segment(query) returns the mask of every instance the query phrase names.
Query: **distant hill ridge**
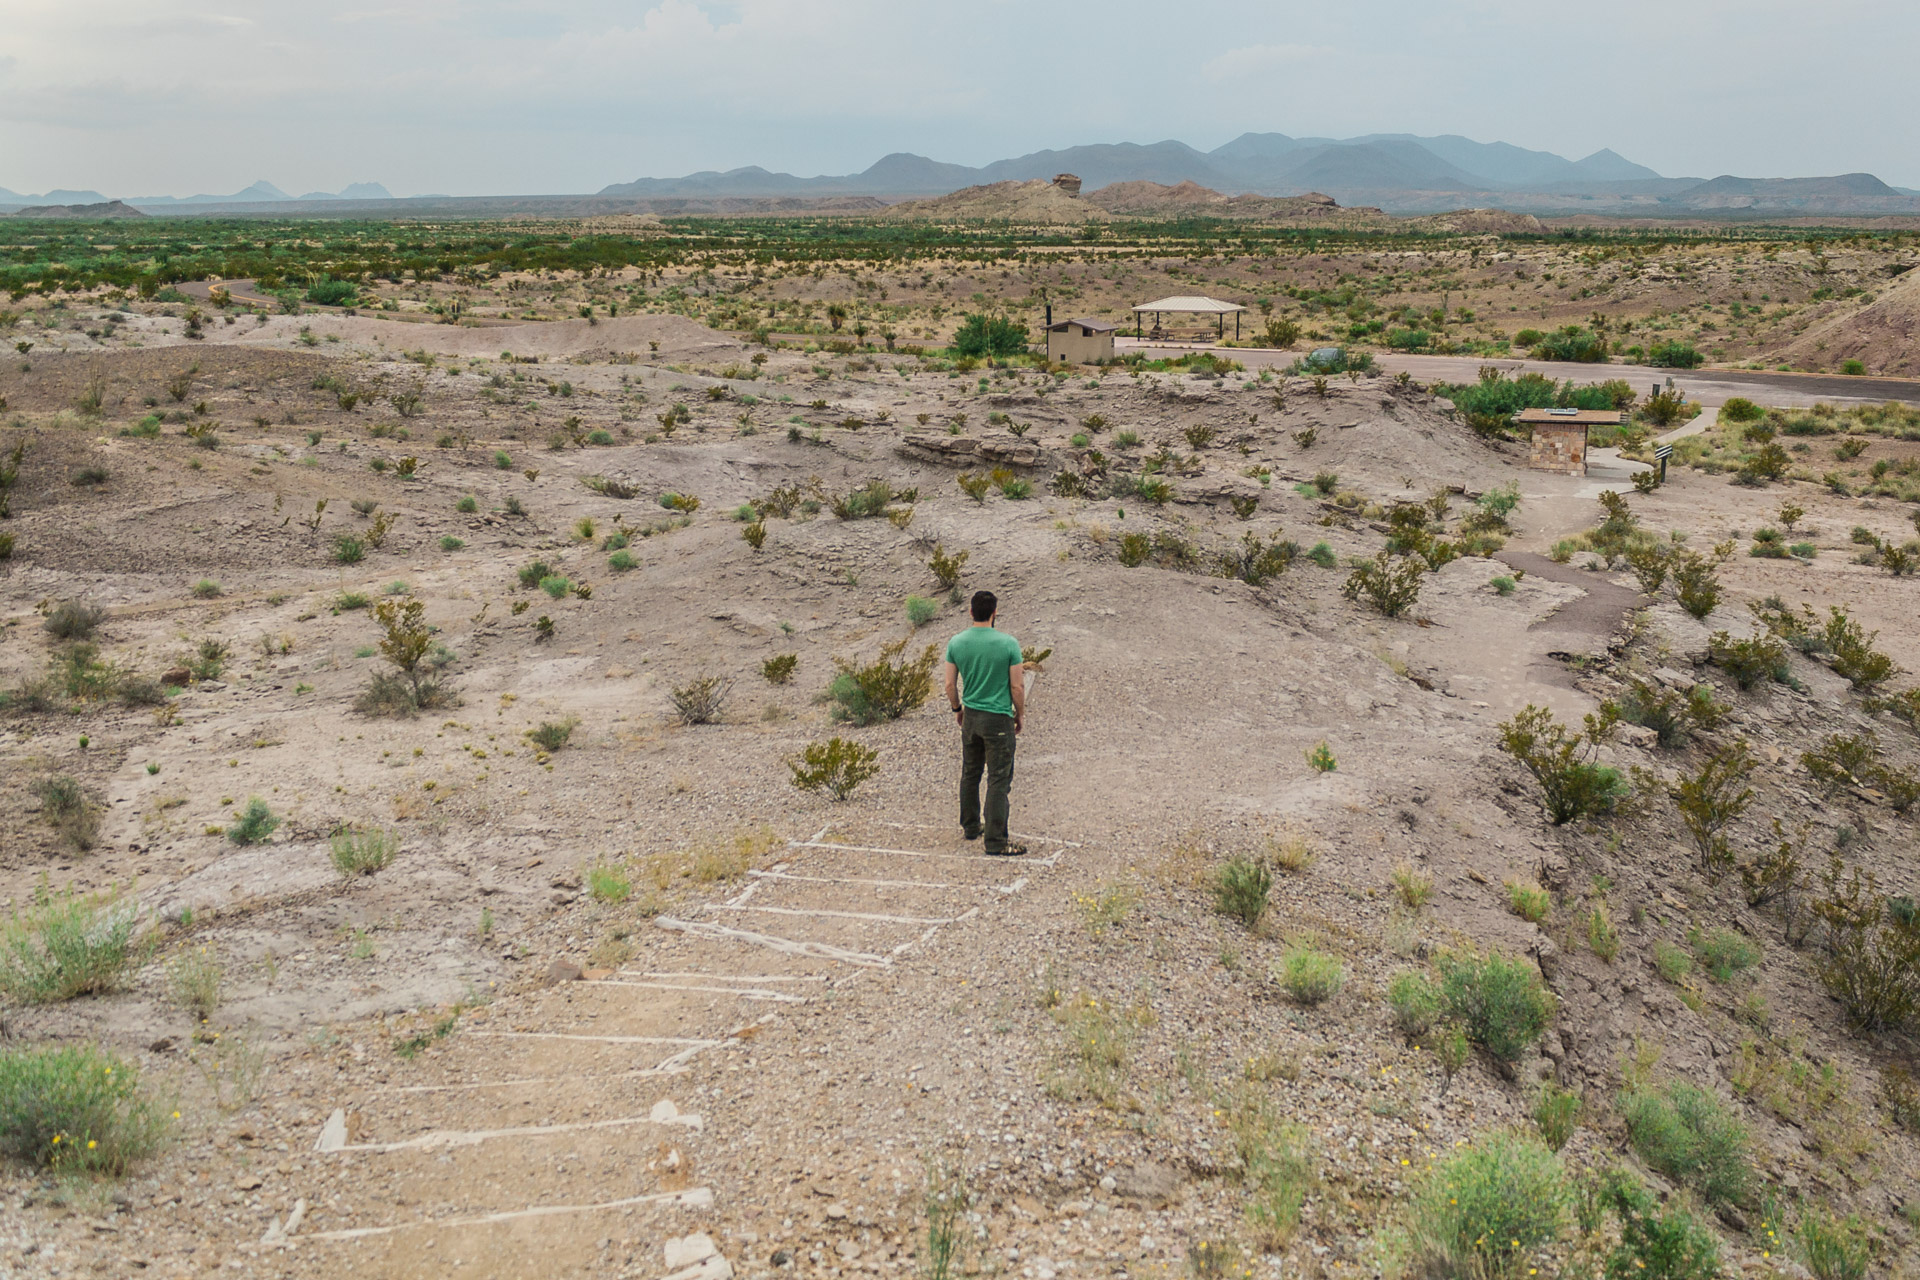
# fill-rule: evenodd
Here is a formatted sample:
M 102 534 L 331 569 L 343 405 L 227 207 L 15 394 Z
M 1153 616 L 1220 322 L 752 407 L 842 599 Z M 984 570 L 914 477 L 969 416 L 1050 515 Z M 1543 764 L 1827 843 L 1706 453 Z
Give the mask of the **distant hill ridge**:
M 1581 209 L 1659 214 L 1722 209 L 1920 213 L 1920 201 L 1868 174 L 1789 179 L 1667 178 L 1606 148 L 1576 161 L 1502 142 L 1483 143 L 1457 135 L 1378 134 L 1339 139 L 1248 132 L 1206 153 L 1181 142 L 1092 144 L 1033 153 L 972 168 L 894 152 L 858 174 L 804 178 L 756 166 L 612 184 L 598 194 L 610 197 L 826 196 L 931 197 L 1006 182 L 1044 181 L 1063 171 L 1079 175 L 1088 191 L 1136 181 L 1176 187 L 1185 182 L 1233 196 L 1289 197 L 1325 192 L 1344 205 L 1375 205 L 1400 213 L 1434 212 L 1470 204 L 1529 210 Z

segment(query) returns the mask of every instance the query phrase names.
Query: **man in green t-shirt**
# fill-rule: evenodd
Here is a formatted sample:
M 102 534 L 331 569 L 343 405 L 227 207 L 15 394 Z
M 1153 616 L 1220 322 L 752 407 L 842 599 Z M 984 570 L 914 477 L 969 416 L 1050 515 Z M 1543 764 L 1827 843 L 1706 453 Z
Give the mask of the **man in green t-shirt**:
M 962 834 L 970 841 L 983 835 L 980 786 L 984 772 L 987 784 L 984 818 L 985 853 L 995 856 L 1019 856 L 1029 852 L 1025 846 L 1011 843 L 1008 836 L 1009 793 L 1013 774 L 1016 739 L 1024 724 L 1023 652 L 1016 638 L 996 630 L 997 600 L 991 591 L 978 591 L 971 597 L 971 626 L 951 639 L 945 652 L 944 689 L 962 732 L 963 754 L 960 796 Z

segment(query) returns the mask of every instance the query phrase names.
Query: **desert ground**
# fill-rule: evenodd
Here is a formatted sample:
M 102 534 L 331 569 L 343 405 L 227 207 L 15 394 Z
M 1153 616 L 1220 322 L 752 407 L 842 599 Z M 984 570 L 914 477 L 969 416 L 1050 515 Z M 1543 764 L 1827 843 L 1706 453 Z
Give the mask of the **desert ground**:
M 1812 1222 L 1871 1242 L 1873 1275 L 1913 1274 L 1920 1203 L 1911 1021 L 1862 1030 L 1820 977 L 1840 938 L 1816 917 L 1829 858 L 1875 878 L 1870 901 L 1914 892 L 1916 818 L 1897 793 L 1920 757 L 1908 691 L 1920 666 L 1920 585 L 1896 566 L 1917 507 L 1866 488 L 1911 473 L 1916 444 L 1889 430 L 1842 464 L 1818 435 L 1790 479 L 1740 485 L 1706 456 L 1645 494 L 1611 451 L 1580 478 L 1528 470 L 1525 443 L 1480 437 L 1430 384 L 1452 371 L 1394 355 L 1351 377 L 1288 376 L 1294 352 L 1221 351 L 1245 365 L 1061 371 L 744 341 L 738 327 L 605 302 L 637 285 L 622 277 L 394 287 L 395 312 L 524 288 L 488 325 L 414 324 L 373 314 L 209 315 L 193 339 L 181 304 L 29 303 L 0 376 L 0 451 L 21 445 L 0 594 L 0 891 L 30 952 L 35 914 L 71 893 L 137 925 L 136 955 L 95 993 L 3 1005 L 5 1046 L 95 1045 L 138 1073 L 166 1140 L 119 1179 L 9 1165 L 0 1275 L 841 1277 L 1346 1276 L 1411 1273 L 1408 1217 L 1440 1168 L 1505 1132 L 1538 1132 L 1543 1083 L 1582 1099 L 1560 1158 L 1583 1177 L 1618 1165 L 1712 1232 L 1728 1273 L 1808 1275 L 1789 1234 Z M 1823 316 L 1811 276 L 1883 273 L 1911 248 L 1707 250 L 1678 275 L 1637 254 L 1595 263 L 1564 247 L 1380 261 L 1294 259 L 1288 281 L 1375 280 L 1492 342 L 1498 301 L 1529 321 L 1585 320 L 1631 265 L 1639 336 L 1727 324 L 1695 434 L 1744 450 L 1724 403 L 1845 413 L 1907 396 L 1740 378 Z M 904 640 L 903 662 L 959 630 L 974 589 L 1000 595 L 1002 627 L 1039 651 L 1012 802 L 1027 857 L 989 860 L 956 829 L 957 736 L 938 693 L 870 725 L 836 720 L 835 677 Z M 1045 283 L 1060 310 L 1147 293 L 1259 288 L 1240 263 L 1101 264 L 768 278 L 751 305 L 801 319 L 839 300 L 915 301 L 893 344 L 935 341 L 963 309 Z M 1554 826 L 1501 728 L 1534 707 L 1566 723 L 1666 688 L 1690 708 L 1669 738 L 1628 722 L 1591 748 L 1626 787 L 1616 806 Z M 1394 980 L 1491 953 L 1552 995 L 1547 1025 L 1510 1053 L 1405 1024 Z M 1724 646 L 1769 632 L 1750 604 L 1845 609 L 1901 673 L 1860 685 L 1811 642 L 1742 690 Z M 1743 1133 L 1738 1193 L 1705 1189 L 1631 1121 L 1677 1082 L 1704 1086 Z M 1804 869 L 1771 903 L 1703 859 L 1670 794 L 1742 742 L 1747 799 L 1722 831 L 1724 857 L 1753 868 L 1787 844 Z M 1507 530 L 1412 575 L 1418 599 L 1391 617 L 1342 589 L 1396 534 L 1395 509 L 1428 502 L 1423 536 L 1455 540 L 1514 491 Z M 1700 618 L 1591 545 L 1612 491 L 1642 531 L 1716 566 L 1723 597 Z M 356 709 L 389 662 L 375 607 L 419 604 L 438 696 L 414 715 Z M 1519 1275 L 1596 1275 L 1620 1235 L 1565 1211 L 1559 1230 L 1506 1258 Z M 879 772 L 840 802 L 795 788 L 791 761 L 834 736 L 873 750 Z M 1873 735 L 1884 774 L 1816 775 L 1803 758 L 1832 736 Z M 1218 910 L 1227 867 L 1272 876 L 1265 910 Z M 47 784 L 61 778 L 94 820 L 83 846 Z M 49 629 L 65 601 L 99 608 L 86 638 Z M 350 875 L 338 855 L 373 837 L 391 862 Z M 699 724 L 679 709 L 705 680 L 725 701 Z M 1692 378 L 1612 365 L 1568 377 Z M 1783 526 L 1795 555 L 1749 555 Z M 965 552 L 950 593 L 929 562 Z

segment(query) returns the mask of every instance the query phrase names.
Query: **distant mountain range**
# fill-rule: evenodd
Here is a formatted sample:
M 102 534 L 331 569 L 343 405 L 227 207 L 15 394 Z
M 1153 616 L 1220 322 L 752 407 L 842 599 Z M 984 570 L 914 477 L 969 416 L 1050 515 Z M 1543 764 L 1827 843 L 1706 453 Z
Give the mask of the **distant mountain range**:
M 185 197 L 165 196 L 120 197 L 121 203 L 149 212 L 172 210 L 180 206 L 218 206 L 330 201 L 366 202 L 393 200 L 387 189 L 380 183 L 354 183 L 336 193 L 312 192 L 296 197 L 262 179 L 238 192 L 226 195 L 202 194 Z M 23 206 L 48 205 L 84 205 L 108 202 L 109 197 L 94 191 L 55 190 L 39 195 L 19 194 L 0 186 L 0 212 Z
M 1642 212 L 1657 216 L 1713 211 L 1920 213 L 1920 199 L 1869 174 L 1797 179 L 1667 178 L 1606 148 L 1577 161 L 1500 142 L 1484 143 L 1455 135 L 1374 134 L 1350 139 L 1297 138 L 1277 133 L 1247 133 L 1206 153 L 1181 142 L 1100 144 L 1042 151 L 973 168 L 906 153 L 890 154 L 859 174 L 807 178 L 750 167 L 664 179 L 644 178 L 605 187 L 602 197 L 677 198 L 867 196 L 902 198 L 937 196 L 970 186 L 1050 178 L 1063 171 L 1077 174 L 1088 191 L 1119 182 L 1194 183 L 1223 193 L 1274 196 L 1325 193 L 1345 205 L 1373 205 L 1398 213 L 1432 212 L 1479 204 L 1532 212 Z
M 1402 215 L 1491 207 L 1540 215 L 1582 212 L 1660 217 L 1920 214 L 1920 192 L 1896 188 L 1867 173 L 1805 178 L 1667 177 L 1604 148 L 1578 161 L 1501 142 L 1483 143 L 1456 135 L 1375 134 L 1343 139 L 1249 132 L 1207 152 L 1177 141 L 1085 145 L 1038 152 L 973 168 L 904 152 L 887 155 L 857 175 L 801 177 L 756 166 L 615 183 L 595 194 L 395 198 L 379 183 L 357 183 L 338 191 L 292 196 L 265 180 L 228 195 L 121 197 L 127 206 L 156 215 L 383 216 L 494 216 L 535 211 L 577 216 L 622 212 L 680 214 L 802 210 L 857 212 L 883 202 L 939 197 L 973 186 L 1049 179 L 1062 172 L 1078 174 L 1087 193 L 1118 183 L 1194 184 L 1230 196 L 1288 197 L 1322 192 L 1346 206 L 1373 206 Z M 62 190 L 27 196 L 0 188 L 0 213 L 31 206 L 86 206 L 109 200 L 99 192 Z

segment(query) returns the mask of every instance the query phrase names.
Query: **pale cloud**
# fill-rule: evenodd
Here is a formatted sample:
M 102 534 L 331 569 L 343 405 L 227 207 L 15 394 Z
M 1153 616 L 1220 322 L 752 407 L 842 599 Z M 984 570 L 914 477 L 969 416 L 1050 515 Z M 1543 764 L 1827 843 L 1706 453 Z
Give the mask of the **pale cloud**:
M 7 0 L 0 32 L 0 185 L 19 191 L 88 186 L 118 194 L 234 190 L 262 176 L 289 190 L 329 189 L 373 178 L 398 191 L 591 191 L 614 181 L 749 164 L 804 174 L 853 172 L 896 149 L 969 164 L 1084 142 L 1183 140 L 1206 150 L 1244 131 L 1340 136 L 1374 132 L 1457 133 L 1578 156 L 1605 146 L 1669 174 L 1806 174 L 1869 170 L 1898 185 L 1920 186 L 1920 87 L 1904 65 L 1920 38 L 1920 6 L 1888 0 L 1827 0 L 1820 24 L 1789 21 L 1796 0 L 1618 0 L 1601 14 L 1523 0 L 1353 0 L 1337 14 L 1304 0 L 1208 0 L 1174 23 L 1156 0 L 1104 0 L 1093 23 L 1086 8 L 1001 1 L 962 7 L 922 0 L 349 0 L 352 9 L 249 0 Z M 1571 59 L 1599 69 L 1609 91 L 1605 110 L 1554 110 L 1539 84 Z
M 1229 50 L 1201 64 L 1201 73 L 1208 81 L 1225 82 L 1248 80 L 1275 73 L 1317 58 L 1333 55 L 1335 51 L 1324 47 L 1305 44 L 1256 44 Z

